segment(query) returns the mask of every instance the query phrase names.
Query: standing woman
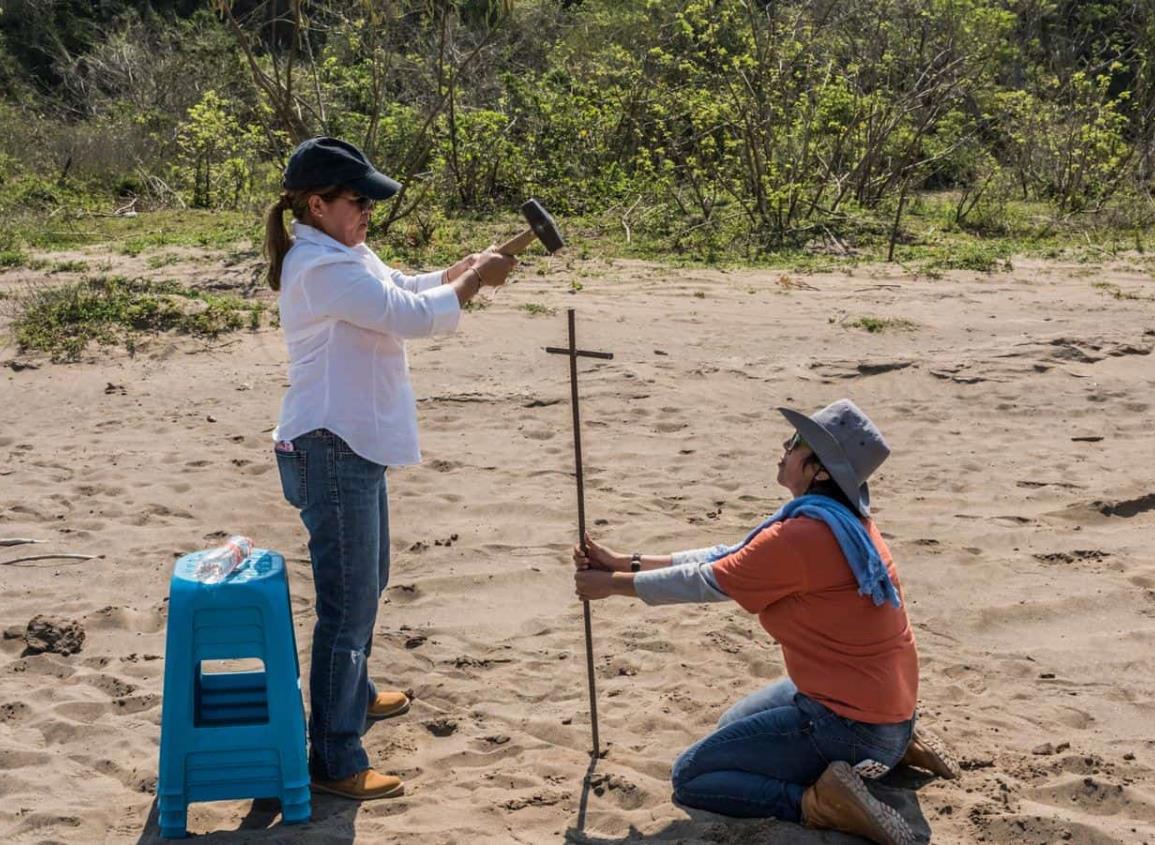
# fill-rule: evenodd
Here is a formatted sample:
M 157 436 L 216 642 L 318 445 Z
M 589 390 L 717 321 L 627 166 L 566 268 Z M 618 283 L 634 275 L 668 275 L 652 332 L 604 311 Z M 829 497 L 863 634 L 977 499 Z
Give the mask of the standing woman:
M 365 243 L 372 204 L 395 195 L 401 185 L 377 171 L 355 145 L 324 136 L 303 142 L 293 153 L 284 172 L 283 193 L 267 212 L 265 253 L 269 261 L 269 284 L 279 295 L 280 318 L 288 348 L 290 382 L 273 437 L 284 497 L 297 509 L 307 530 L 316 596 L 316 613 L 310 665 L 310 769 L 314 788 L 356 800 L 397 796 L 404 792 L 401 779 L 373 771 L 360 739 L 368 720 L 399 715 L 410 708 L 405 693 L 376 690 L 367 670 L 379 599 L 387 585 L 390 562 L 386 467 L 419 463 L 415 398 L 409 379 L 404 340 L 454 332 L 463 306 L 485 286 L 501 286 L 517 262 L 496 252 L 467 256 L 446 270 L 411 276 L 386 266 Z M 291 237 L 283 223 L 286 210 L 293 214 Z
M 942 749 L 912 739 L 918 686 L 918 658 L 896 568 L 880 532 L 870 517 L 869 477 L 889 455 L 889 448 L 875 425 L 849 400 L 840 400 L 810 417 L 790 409 L 779 409 L 795 429 L 777 465 L 777 481 L 795 497 L 740 543 L 661 556 L 622 555 L 587 539 L 587 553 L 574 549 L 576 589 L 583 599 L 600 599 L 612 595 L 639 597 L 648 604 L 733 600 L 758 617 L 765 630 L 781 645 L 788 676 L 740 700 L 722 716 L 715 731 L 686 750 L 673 765 L 674 797 L 682 804 L 731 816 L 776 818 L 851 833 L 885 845 L 912 845 L 915 837 L 902 816 L 869 794 L 861 778 L 877 777 L 902 761 L 950 777 L 957 774 Z

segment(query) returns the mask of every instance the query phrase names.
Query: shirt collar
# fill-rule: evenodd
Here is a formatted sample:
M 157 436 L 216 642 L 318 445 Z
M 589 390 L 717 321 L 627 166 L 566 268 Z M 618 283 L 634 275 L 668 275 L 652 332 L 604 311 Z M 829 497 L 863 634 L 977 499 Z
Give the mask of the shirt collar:
M 355 247 L 349 247 L 336 240 L 319 229 L 294 219 L 291 224 L 293 237 L 301 240 L 318 244 L 329 248 L 333 248 L 362 256 L 368 251 L 368 247 L 363 243 Z

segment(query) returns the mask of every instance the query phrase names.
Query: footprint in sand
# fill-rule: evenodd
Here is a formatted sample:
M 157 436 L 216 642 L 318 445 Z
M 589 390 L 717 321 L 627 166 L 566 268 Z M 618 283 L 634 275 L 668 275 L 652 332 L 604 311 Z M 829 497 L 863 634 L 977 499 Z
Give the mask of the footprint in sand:
M 97 674 L 93 676 L 81 677 L 74 680 L 78 683 L 82 683 L 93 687 L 105 693 L 111 698 L 122 698 L 136 692 L 137 686 L 110 675 Z
M 398 584 L 388 588 L 388 593 L 393 599 L 404 603 L 414 600 L 420 596 L 420 592 L 417 586 L 412 584 Z
M 649 796 L 647 792 L 628 779 L 618 774 L 601 772 L 594 774 L 590 781 L 590 786 L 595 795 L 599 797 L 608 797 L 621 808 L 627 810 L 637 809 L 645 804 Z
M 1117 840 L 1103 838 L 1102 834 L 1091 826 L 1065 819 L 1016 813 L 1005 815 L 980 815 L 974 818 L 977 829 L 982 831 L 981 840 L 993 842 L 1012 842 L 1016 845 L 1053 845 L 1060 842 L 1068 843 L 1099 843 L 1116 842 Z
M 159 707 L 161 703 L 160 695 L 150 694 L 137 695 L 113 699 L 112 704 L 112 711 L 118 715 L 135 714 Z
M 0 723 L 18 723 L 26 720 L 33 715 L 32 708 L 24 702 L 18 701 L 4 702 L 0 704 Z
M 1099 561 L 1111 555 L 1100 550 L 1074 550 L 1070 552 L 1037 553 L 1031 556 L 1040 562 L 1058 564 L 1069 564 L 1086 561 Z
M 0 770 L 6 771 L 48 765 L 53 762 L 53 755 L 47 752 L 17 749 L 0 749 Z
M 1155 808 L 1149 796 L 1102 773 L 1084 775 L 1067 775 L 1051 783 L 1031 790 L 1030 796 L 1041 803 L 1100 816 L 1124 816 L 1138 821 L 1155 822 Z
M 146 633 L 158 633 L 165 628 L 165 611 L 161 608 L 152 608 L 142 611 L 135 608 L 123 606 L 107 606 L 87 615 L 84 619 L 85 627 L 92 630 L 116 630 Z

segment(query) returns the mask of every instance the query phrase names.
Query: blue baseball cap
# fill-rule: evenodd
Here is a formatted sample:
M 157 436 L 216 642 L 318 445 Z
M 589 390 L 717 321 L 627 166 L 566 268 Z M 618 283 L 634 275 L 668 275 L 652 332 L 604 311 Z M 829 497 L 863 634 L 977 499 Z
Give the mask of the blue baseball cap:
M 389 199 L 401 189 L 401 184 L 376 170 L 361 150 L 349 143 L 332 137 L 315 137 L 302 142 L 290 156 L 283 175 L 283 188 L 289 190 L 302 190 L 333 185 L 345 186 L 364 196 L 377 200 Z

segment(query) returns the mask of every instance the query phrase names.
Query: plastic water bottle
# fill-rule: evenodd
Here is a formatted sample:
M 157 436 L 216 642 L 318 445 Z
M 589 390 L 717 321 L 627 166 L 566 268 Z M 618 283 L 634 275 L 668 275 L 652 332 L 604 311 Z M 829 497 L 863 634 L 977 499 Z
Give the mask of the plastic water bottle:
M 208 584 L 215 584 L 221 582 L 238 566 L 252 554 L 253 542 L 248 536 L 234 535 L 222 546 L 209 550 L 198 561 L 194 576 L 197 581 Z

